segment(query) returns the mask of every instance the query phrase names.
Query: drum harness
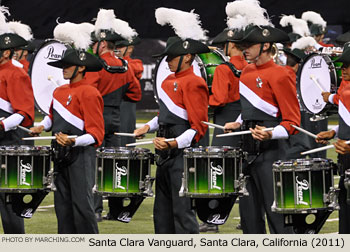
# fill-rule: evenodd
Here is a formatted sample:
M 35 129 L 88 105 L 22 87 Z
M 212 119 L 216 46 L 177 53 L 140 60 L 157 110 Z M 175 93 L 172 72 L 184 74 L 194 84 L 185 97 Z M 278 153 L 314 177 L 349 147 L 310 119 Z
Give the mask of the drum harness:
M 125 73 L 128 69 L 128 65 L 127 61 L 121 58 L 117 57 L 118 59 L 122 61 L 122 66 L 111 66 L 106 63 L 102 58 L 99 58 L 101 62 L 104 69 L 108 72 L 113 74 L 116 73 Z
M 240 77 L 242 71 L 237 69 L 232 63 L 227 61 L 227 62 L 222 63 L 222 65 L 227 65 L 233 73 L 237 78 L 241 78 Z

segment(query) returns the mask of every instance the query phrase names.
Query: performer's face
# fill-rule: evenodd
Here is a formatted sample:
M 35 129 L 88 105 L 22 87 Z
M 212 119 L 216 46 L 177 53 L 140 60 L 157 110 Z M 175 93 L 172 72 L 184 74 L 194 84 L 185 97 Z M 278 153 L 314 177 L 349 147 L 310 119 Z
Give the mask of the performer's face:
M 342 76 L 345 81 L 350 81 L 350 64 L 348 63 L 343 63 L 342 68 Z
M 169 68 L 169 69 L 171 72 L 175 72 L 177 70 L 179 61 L 180 60 L 180 56 L 173 57 L 167 56 L 167 59 L 166 60 L 168 64 Z
M 256 59 L 259 55 L 260 51 L 260 44 L 254 44 L 247 47 L 244 49 L 244 53 L 246 60 L 252 60 Z
M 75 66 L 71 66 L 63 68 L 63 75 L 64 79 L 71 79 L 72 76 L 74 72 L 75 68 Z

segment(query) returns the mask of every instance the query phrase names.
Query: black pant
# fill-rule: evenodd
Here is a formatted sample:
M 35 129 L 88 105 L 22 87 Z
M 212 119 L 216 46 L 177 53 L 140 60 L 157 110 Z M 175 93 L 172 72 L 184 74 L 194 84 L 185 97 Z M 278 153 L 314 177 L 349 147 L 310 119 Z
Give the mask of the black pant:
M 95 167 L 96 155 L 95 148 L 91 146 L 85 147 L 74 147 L 79 149 L 76 160 L 68 165 L 59 165 L 55 164 L 55 172 L 57 172 L 55 179 L 55 183 L 57 190 L 54 194 L 54 200 L 56 213 L 58 224 L 58 233 L 62 234 L 65 233 L 72 233 L 86 234 L 90 233 L 94 234 L 98 233 L 98 228 L 94 212 L 93 203 L 93 198 L 92 189 L 95 183 Z
M 182 175 L 184 171 L 183 166 L 183 158 L 182 152 L 167 161 L 162 165 L 157 167 L 156 176 L 156 182 L 155 187 L 156 187 L 154 207 L 153 211 L 154 221 L 155 233 L 170 234 L 170 233 L 183 234 L 190 233 L 199 234 L 199 226 L 194 212 L 191 208 L 191 203 L 189 198 L 179 197 L 179 191 L 182 184 Z
M 23 218 L 19 217 L 13 212 L 11 204 L 6 204 L 5 201 L 5 193 L 0 193 L 0 209 L 2 221 L 3 228 L 5 234 L 24 234 L 25 232 L 24 226 L 24 222 Z

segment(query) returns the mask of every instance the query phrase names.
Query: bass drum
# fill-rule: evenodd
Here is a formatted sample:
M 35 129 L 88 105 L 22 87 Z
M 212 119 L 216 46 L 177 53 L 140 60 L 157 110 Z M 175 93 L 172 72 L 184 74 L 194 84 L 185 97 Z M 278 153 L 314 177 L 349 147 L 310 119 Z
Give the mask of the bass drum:
M 68 84 L 68 80 L 64 80 L 63 76 L 62 69 L 56 68 L 51 66 L 46 63 L 50 62 L 60 60 L 69 46 L 59 41 L 50 39 L 45 41 L 34 53 L 31 62 L 30 61 L 29 73 L 31 80 L 34 94 L 35 104 L 36 108 L 42 113 L 49 114 L 49 111 L 52 100 L 53 94 L 54 89 L 64 84 Z
M 334 105 L 324 102 L 322 95 L 321 96 L 322 91 L 327 92 L 335 93 L 337 88 L 337 77 L 334 65 L 332 61 L 328 55 L 313 53 L 306 57 L 298 71 L 297 83 L 297 87 L 298 95 L 300 102 L 301 106 L 308 112 L 315 115 L 323 114 L 333 112 L 332 106 Z
M 195 56 L 195 59 L 192 64 L 194 71 L 196 75 L 203 78 L 206 82 L 208 86 L 210 94 L 211 92 L 211 86 L 215 70 L 217 66 L 223 63 L 228 61 L 227 57 L 219 50 L 213 49 L 210 51 L 212 52 L 199 54 Z M 172 73 L 169 69 L 168 64 L 166 61 L 167 56 L 163 56 L 158 62 L 156 66 L 153 78 L 154 92 L 155 98 L 158 103 L 159 96 L 158 91 L 160 89 L 161 85 L 164 80 Z

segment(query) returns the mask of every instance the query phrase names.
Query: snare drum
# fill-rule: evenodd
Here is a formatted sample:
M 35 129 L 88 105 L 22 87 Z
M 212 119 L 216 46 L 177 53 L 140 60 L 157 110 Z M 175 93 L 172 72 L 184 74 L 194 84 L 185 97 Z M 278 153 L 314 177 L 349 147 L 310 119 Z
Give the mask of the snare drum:
M 327 209 L 332 210 L 337 208 L 337 201 L 334 186 L 333 176 L 335 168 L 333 161 L 329 159 L 313 158 L 315 159 L 299 159 L 287 161 L 278 161 L 273 164 L 274 201 L 271 211 L 289 214 L 294 213 L 313 213 L 318 211 L 316 210 Z
M 134 195 L 153 196 L 152 187 L 152 183 L 153 181 L 150 176 L 151 161 L 152 153 L 147 149 L 142 148 L 114 147 L 104 147 L 97 149 L 96 172 L 96 193 L 108 196 L 125 197 L 133 196 Z
M 56 87 L 69 83 L 63 77 L 62 69 L 57 68 L 51 66 L 46 63 L 50 62 L 60 60 L 69 46 L 59 41 L 50 39 L 45 41 L 34 53 L 29 67 L 29 74 L 31 78 L 36 108 L 41 112 L 45 114 L 49 114 L 50 105 L 52 101 L 53 93 Z
M 322 114 L 329 110 L 332 106 L 332 104 L 328 104 L 323 100 L 321 88 L 325 92 L 335 93 L 337 88 L 337 77 L 334 65 L 328 55 L 322 54 L 312 53 L 306 57 L 298 71 L 297 86 L 298 96 L 302 107 L 308 112 L 315 115 Z
M 228 197 L 234 195 L 239 195 L 242 188 L 241 187 L 242 172 L 243 152 L 239 148 L 224 146 L 225 147 L 208 146 L 210 147 L 186 148 L 184 151 L 184 175 L 182 187 L 180 191 L 180 196 L 183 196 L 195 198 L 213 198 Z
M 197 76 L 204 78 L 208 86 L 210 94 L 211 92 L 211 88 L 215 70 L 217 66 L 229 60 L 226 57 L 221 51 L 215 49 L 208 53 L 197 54 L 192 64 L 194 72 Z M 154 78 L 153 84 L 154 82 L 154 93 L 157 102 L 160 96 L 161 89 L 161 85 L 164 80 L 172 73 L 169 69 L 168 64 L 166 61 L 167 56 L 163 56 L 157 64 L 155 70 Z
M 45 189 L 49 186 L 47 176 L 50 170 L 51 162 L 50 147 L 44 146 L 0 146 L 0 161 L 1 165 L 0 178 L 0 192 L 27 193 L 36 192 L 39 190 Z

